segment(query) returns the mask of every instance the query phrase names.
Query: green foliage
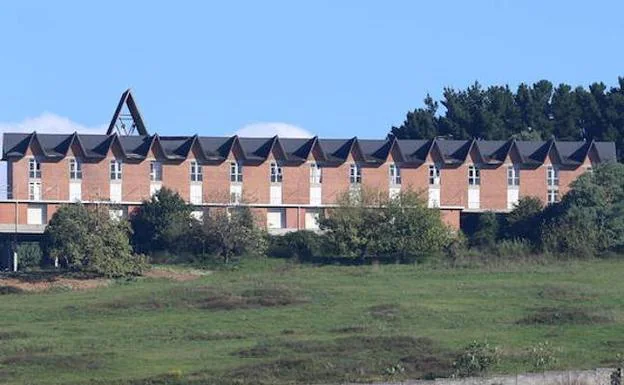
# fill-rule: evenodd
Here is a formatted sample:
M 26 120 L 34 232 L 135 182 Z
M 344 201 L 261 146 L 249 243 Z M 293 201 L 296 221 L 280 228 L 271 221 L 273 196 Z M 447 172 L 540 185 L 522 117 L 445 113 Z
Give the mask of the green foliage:
M 494 140 L 506 140 L 512 137 L 524 140 L 541 140 L 555 137 L 562 140 L 600 140 L 615 141 L 619 158 L 624 148 L 624 77 L 619 77 L 617 86 L 608 89 L 604 83 L 593 83 L 588 88 L 578 87 L 574 88 L 566 84 L 554 85 L 545 79 L 531 85 L 521 83 L 514 92 L 508 85 L 503 86 L 495 85 L 484 88 L 477 82 L 465 89 L 444 88 L 442 101 L 435 101 L 428 94 L 424 101 L 425 106 L 408 112 L 404 123 L 398 127 L 392 127 L 390 134 L 401 139 L 429 139 L 439 136 L 460 139 L 480 138 Z M 439 104 L 443 107 L 443 111 L 439 111 Z
M 476 231 L 470 238 L 470 245 L 485 248 L 494 246 L 498 238 L 499 232 L 499 223 L 496 214 L 492 212 L 487 212 L 479 215 Z
M 391 199 L 381 194 L 362 189 L 358 194 L 349 193 L 340 198 L 338 207 L 330 209 L 327 216 L 323 216 L 319 222 L 321 229 L 325 231 L 328 240 L 335 248 L 338 255 L 348 258 L 364 260 L 366 258 L 393 258 L 399 260 L 420 260 L 430 255 L 440 252 L 451 240 L 449 231 L 442 222 L 438 211 L 428 209 L 425 203 L 417 193 L 406 191 Z
M 186 250 L 188 242 L 187 236 L 194 220 L 190 216 L 192 210 L 177 192 L 163 187 L 148 200 L 143 201 L 139 211 L 131 219 L 133 231 L 133 243 L 136 250 L 142 252 L 152 252 L 165 250 L 174 251 Z
M 542 214 L 541 240 L 544 250 L 579 256 L 593 256 L 608 251 L 621 251 L 624 247 L 624 164 L 606 164 L 595 168 L 593 172 L 582 175 L 573 183 L 571 191 L 565 195 L 560 203 L 547 207 Z
M 17 247 L 18 263 L 20 270 L 24 268 L 28 269 L 29 268 L 39 267 L 42 261 L 43 257 L 43 253 L 40 246 L 39 242 L 26 242 L 20 243 Z
M 548 341 L 544 341 L 532 346 L 528 349 L 527 354 L 527 360 L 530 366 L 535 370 L 543 371 L 552 368 L 557 362 L 557 352 Z
M 324 244 L 326 240 L 324 236 L 308 230 L 302 230 L 300 231 L 290 232 L 281 236 L 275 236 L 271 237 L 271 245 L 268 253 L 272 256 L 286 258 L 295 258 L 301 261 L 305 261 L 323 255 L 325 246 Z
M 510 213 L 506 216 L 506 220 L 504 234 L 507 239 L 518 239 L 525 240 L 534 244 L 538 244 L 540 236 L 540 224 L 543 207 L 542 201 L 538 198 L 529 196 L 521 198 Z
M 453 364 L 455 371 L 455 375 L 459 377 L 477 376 L 486 372 L 499 362 L 499 352 L 496 347 L 492 346 L 486 342 L 479 342 L 475 340 L 468 344 L 458 356 Z
M 59 258 L 62 264 L 72 269 L 90 271 L 110 277 L 118 277 L 141 274 L 146 265 L 146 257 L 139 255 L 133 254 L 129 241 L 130 227 L 127 221 L 123 220 L 119 221 L 111 219 L 107 207 L 88 208 L 81 204 L 64 205 L 55 213 L 46 229 L 46 233 L 49 243 L 48 249 L 52 258 Z
M 249 207 L 243 206 L 228 211 L 224 210 L 213 210 L 209 216 L 204 216 L 200 235 L 201 241 L 207 245 L 209 251 L 216 254 L 222 258 L 223 262 L 227 264 L 233 257 L 245 255 L 265 255 L 267 248 L 267 244 L 266 237 L 263 231 L 256 226 L 253 215 Z

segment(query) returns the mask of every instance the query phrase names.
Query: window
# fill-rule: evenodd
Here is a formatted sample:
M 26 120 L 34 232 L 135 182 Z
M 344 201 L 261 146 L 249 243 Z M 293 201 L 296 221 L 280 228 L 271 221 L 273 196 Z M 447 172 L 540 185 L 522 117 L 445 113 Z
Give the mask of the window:
M 201 165 L 196 161 L 191 161 L 190 166 L 190 178 L 192 182 L 200 182 L 203 180 L 202 169 Z
M 40 179 L 41 177 L 41 164 L 37 159 L 33 158 L 32 158 L 30 159 L 29 160 L 29 178 L 34 179 Z
M 150 164 L 150 180 L 153 182 L 158 182 L 162 181 L 162 163 L 157 161 L 151 161 Z
M 270 165 L 270 179 L 272 183 L 281 183 L 283 178 L 282 173 L 282 169 L 277 163 L 273 162 Z
M 559 169 L 555 167 L 551 166 L 548 166 L 547 171 L 547 185 L 550 186 L 559 186 Z
M 433 165 L 429 165 L 429 185 L 439 185 L 440 183 L 440 169 L 437 165 L 431 164 Z
M 311 164 L 310 165 L 310 183 L 313 184 L 320 184 L 322 180 L 322 172 L 320 167 L 317 163 L 313 163 Z
M 357 164 L 351 164 L 350 167 L 350 183 L 353 184 L 360 184 L 362 179 L 361 171 L 361 167 Z
M 230 165 L 230 178 L 231 182 L 242 182 L 243 180 L 242 167 L 243 167 L 241 163 L 237 162 L 231 162 Z
M 235 192 L 230 192 L 230 203 L 235 204 L 240 204 L 242 199 L 241 193 L 239 192 L 233 191 Z
M 520 170 L 518 166 L 508 166 L 507 171 L 507 182 L 508 186 L 519 186 L 520 182 Z
M 69 169 L 70 179 L 73 180 L 81 180 L 82 178 L 82 162 L 76 159 L 70 159 L 69 162 Z
M 111 160 L 110 163 L 110 180 L 121 180 L 122 176 L 122 164 L 120 161 L 116 160 Z
M 548 193 L 547 200 L 548 204 L 552 204 L 558 202 L 559 200 L 559 193 L 558 189 L 548 189 L 547 195 Z
M 41 200 L 41 183 L 39 182 L 30 182 L 29 185 L 29 200 Z
M 470 186 L 479 186 L 480 184 L 480 169 L 473 165 L 470 165 L 468 169 L 468 182 Z
M 390 164 L 389 166 L 389 170 L 390 184 L 395 185 L 400 185 L 401 183 L 401 179 L 400 168 L 394 164 Z

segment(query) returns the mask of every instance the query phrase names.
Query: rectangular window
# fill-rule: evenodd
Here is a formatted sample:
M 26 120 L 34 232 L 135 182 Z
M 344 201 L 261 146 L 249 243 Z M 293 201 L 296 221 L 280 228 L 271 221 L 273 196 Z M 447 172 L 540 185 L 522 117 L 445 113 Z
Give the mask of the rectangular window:
M 276 162 L 272 162 L 270 165 L 270 179 L 272 183 L 281 183 L 283 178 L 282 173 L 282 169 Z
M 231 162 L 230 165 L 230 178 L 231 182 L 242 182 L 243 180 L 242 167 L 243 167 L 241 163 L 239 162 Z
M 559 169 L 555 167 L 551 166 L 548 166 L 547 171 L 547 185 L 550 186 L 559 186 Z
M 69 162 L 69 169 L 70 179 L 73 180 L 81 180 L 82 178 L 82 162 L 76 159 L 70 159 Z
M 480 184 L 480 169 L 473 165 L 470 165 L 468 169 L 468 181 L 469 185 L 474 186 L 479 186 Z
M 440 169 L 437 165 L 431 164 L 433 165 L 429 165 L 429 185 L 439 185 L 440 183 Z
M 313 184 L 320 184 L 322 180 L 322 174 L 321 167 L 316 163 L 311 163 L 310 166 L 310 183 Z
M 354 163 L 350 165 L 350 183 L 353 184 L 360 184 L 362 180 L 361 169 L 359 165 Z
M 34 179 L 40 179 L 41 177 L 41 164 L 37 159 L 33 158 L 32 158 L 30 159 L 29 160 L 29 178 Z
M 389 170 L 390 184 L 393 185 L 400 185 L 401 183 L 401 178 L 400 169 L 397 165 L 393 164 L 392 164 L 390 165 L 389 166 Z
M 154 182 L 158 182 L 162 181 L 162 163 L 157 161 L 151 161 L 150 164 L 150 180 Z
M 30 182 L 29 185 L 29 200 L 41 200 L 41 183 L 39 182 Z
M 559 201 L 559 193 L 558 189 L 548 189 L 547 195 L 548 193 L 547 200 L 550 205 Z
M 518 166 L 508 166 L 507 171 L 507 182 L 508 186 L 519 186 L 520 184 L 520 170 Z
M 121 180 L 122 178 L 122 165 L 121 161 L 117 160 L 111 160 L 110 163 L 110 180 Z
M 196 161 L 191 161 L 190 166 L 190 178 L 192 182 L 199 182 L 203 181 L 202 166 Z

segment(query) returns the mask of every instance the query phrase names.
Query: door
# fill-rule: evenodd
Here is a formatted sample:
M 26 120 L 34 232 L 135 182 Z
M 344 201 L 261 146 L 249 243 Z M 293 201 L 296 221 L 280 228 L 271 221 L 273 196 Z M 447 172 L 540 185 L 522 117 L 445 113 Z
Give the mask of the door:
M 81 182 L 70 182 L 69 191 L 69 201 L 74 202 L 81 201 Z
M 480 189 L 478 188 L 469 188 L 468 193 L 468 208 L 471 209 L 479 209 L 480 207 Z
M 310 189 L 310 205 L 321 205 L 322 200 L 321 202 L 322 193 L 321 186 L 311 186 Z
M 191 184 L 190 187 L 190 203 L 193 204 L 198 205 L 202 204 L 202 185 L 200 184 Z
M 113 202 L 121 202 L 122 198 L 122 187 L 121 183 L 111 183 L 110 186 L 110 201 Z
M 281 183 L 279 184 L 271 185 L 270 188 L 270 203 L 273 205 L 277 205 L 282 204 L 282 188 Z
M 512 210 L 519 200 L 519 189 L 517 188 L 513 188 L 509 187 L 507 191 L 507 209 Z

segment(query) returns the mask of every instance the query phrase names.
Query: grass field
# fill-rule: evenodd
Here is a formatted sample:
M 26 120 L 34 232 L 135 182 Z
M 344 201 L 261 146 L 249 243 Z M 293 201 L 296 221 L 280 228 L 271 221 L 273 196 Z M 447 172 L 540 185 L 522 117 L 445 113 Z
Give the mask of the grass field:
M 272 259 L 246 261 L 236 270 L 215 272 L 192 281 L 180 282 L 151 278 L 122 282 L 90 290 L 0 295 L 0 384 L 109 384 L 292 383 L 299 382 L 330 383 L 348 380 L 376 380 L 449 375 L 456 352 L 472 340 L 486 341 L 499 347 L 503 356 L 493 371 L 512 373 L 531 369 L 526 356 L 527 347 L 546 340 L 558 350 L 556 368 L 589 368 L 613 364 L 616 353 L 624 352 L 624 262 L 610 261 L 574 262 L 543 265 L 513 265 L 488 271 L 483 269 L 436 269 L 432 267 L 391 265 L 357 267 L 303 266 Z M 406 371 L 392 377 L 389 369 L 399 364 Z

